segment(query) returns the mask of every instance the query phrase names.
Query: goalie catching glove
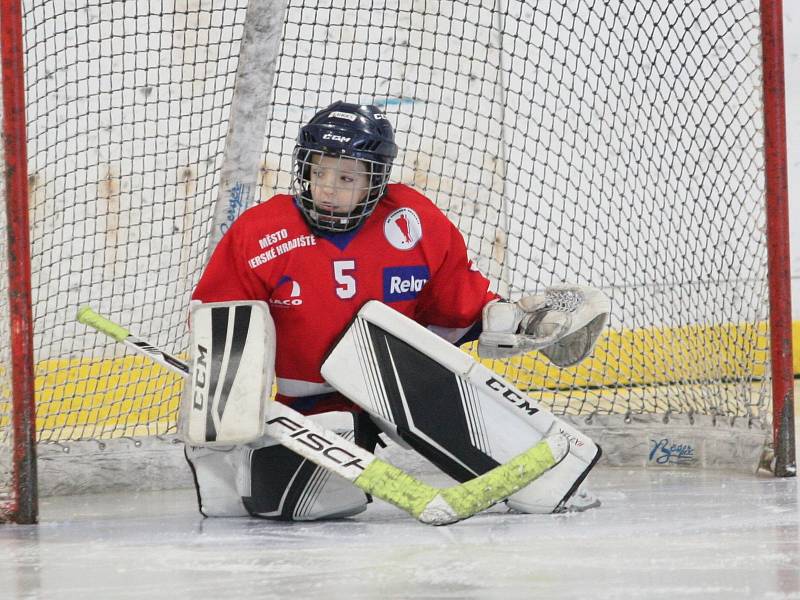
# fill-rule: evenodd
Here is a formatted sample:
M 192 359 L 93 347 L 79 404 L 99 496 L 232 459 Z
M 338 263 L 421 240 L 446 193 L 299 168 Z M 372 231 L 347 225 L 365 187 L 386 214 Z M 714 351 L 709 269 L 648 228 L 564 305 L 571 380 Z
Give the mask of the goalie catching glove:
M 481 357 L 493 359 L 510 357 L 537 349 L 557 366 L 566 367 L 577 364 L 591 353 L 607 321 L 610 310 L 610 301 L 602 291 L 590 287 L 565 285 L 546 289 L 543 294 L 529 295 L 514 303 L 500 300 L 489 303 L 483 308 L 483 331 L 479 337 L 478 353 Z

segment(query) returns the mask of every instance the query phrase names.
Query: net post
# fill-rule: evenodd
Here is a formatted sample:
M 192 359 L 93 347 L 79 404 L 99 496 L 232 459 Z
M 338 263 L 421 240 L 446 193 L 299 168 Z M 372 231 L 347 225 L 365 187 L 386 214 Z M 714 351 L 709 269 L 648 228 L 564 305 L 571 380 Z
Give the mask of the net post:
M 792 348 L 792 325 L 791 302 L 786 132 L 782 12 L 782 0 L 761 0 L 761 34 L 762 40 L 765 180 L 767 222 L 771 361 L 772 365 L 773 437 L 775 452 L 775 475 L 784 477 L 796 474 Z
M 230 113 L 224 152 L 224 161 L 221 167 L 218 197 L 215 204 L 206 252 L 206 263 L 210 259 L 217 244 L 236 219 L 254 202 L 258 186 L 259 164 L 264 147 L 266 129 L 273 91 L 273 85 L 281 43 L 281 35 L 288 2 L 284 0 L 251 0 L 248 4 Z
M 0 48 L 2 55 L 4 163 L 8 240 L 8 283 L 11 357 L 13 457 L 12 498 L 5 517 L 18 523 L 36 523 L 38 514 L 34 385 L 29 216 L 25 103 L 24 56 L 21 4 L 18 0 L 2 0 L 0 8 L 4 17 L 0 21 Z

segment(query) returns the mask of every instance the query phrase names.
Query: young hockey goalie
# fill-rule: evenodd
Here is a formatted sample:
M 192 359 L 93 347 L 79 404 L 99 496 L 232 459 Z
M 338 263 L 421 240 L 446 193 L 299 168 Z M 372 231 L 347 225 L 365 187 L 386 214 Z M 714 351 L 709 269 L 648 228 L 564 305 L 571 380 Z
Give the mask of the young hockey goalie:
M 589 355 L 608 315 L 608 298 L 591 288 L 560 287 L 510 303 L 488 290 L 489 282 L 469 261 L 462 235 L 432 201 L 405 185 L 387 183 L 397 150 L 391 125 L 378 107 L 337 102 L 316 114 L 299 132 L 294 158 L 293 194 L 277 195 L 243 213 L 221 240 L 195 289 L 192 300 L 206 303 L 247 300 L 266 301 L 275 324 L 277 400 L 321 422 L 324 426 L 373 450 L 379 430 L 411 447 L 453 477 L 462 481 L 488 470 L 537 441 L 554 428 L 567 434 L 572 443 L 566 460 L 508 500 L 509 506 L 524 513 L 562 511 L 572 503 L 597 504 L 592 498 L 579 498 L 575 490 L 600 456 L 600 450 L 589 438 L 575 431 L 451 345 L 479 339 L 479 354 L 496 359 L 536 349 L 558 366 L 571 366 Z M 331 475 L 268 438 L 232 446 L 187 446 L 186 453 L 195 475 L 202 514 L 210 516 L 253 516 L 294 520 L 332 518 L 353 515 L 365 510 L 369 498 L 349 482 Z

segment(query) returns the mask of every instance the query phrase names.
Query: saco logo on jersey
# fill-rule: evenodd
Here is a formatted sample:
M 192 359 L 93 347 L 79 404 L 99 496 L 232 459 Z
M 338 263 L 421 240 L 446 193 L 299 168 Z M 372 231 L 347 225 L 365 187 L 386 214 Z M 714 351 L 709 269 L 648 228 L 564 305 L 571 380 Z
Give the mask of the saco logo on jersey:
M 421 222 L 416 212 L 409 208 L 401 208 L 392 212 L 386 219 L 384 226 L 384 233 L 387 240 L 392 246 L 400 250 L 408 250 L 414 247 L 422 237 L 422 229 Z
M 273 292 L 273 296 L 269 298 L 268 302 L 271 307 L 284 308 L 303 305 L 303 301 L 301 297 L 301 288 L 298 282 L 287 276 L 283 276 L 279 281 Z
M 400 267 L 388 267 L 383 269 L 383 299 L 384 303 L 394 302 L 415 299 L 430 277 L 428 266 L 402 266 Z

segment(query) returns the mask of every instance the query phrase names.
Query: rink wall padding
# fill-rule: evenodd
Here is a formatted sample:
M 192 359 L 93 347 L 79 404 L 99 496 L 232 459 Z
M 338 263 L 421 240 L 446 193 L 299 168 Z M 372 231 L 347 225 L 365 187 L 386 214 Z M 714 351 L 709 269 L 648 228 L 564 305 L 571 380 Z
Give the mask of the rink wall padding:
M 618 413 L 646 411 L 658 412 L 658 399 L 649 406 L 646 397 L 656 397 L 646 392 L 671 385 L 690 386 L 709 379 L 721 380 L 720 388 L 736 391 L 737 387 L 728 383 L 747 377 L 746 382 L 765 377 L 768 348 L 749 346 L 747 340 L 762 338 L 767 323 L 756 325 L 749 324 L 626 331 L 610 331 L 601 338 L 593 356 L 574 368 L 558 369 L 536 354 L 505 363 L 497 361 L 481 361 L 523 389 L 541 396 L 541 400 L 559 414 L 559 396 L 585 397 L 586 401 L 600 406 L 599 412 Z M 41 361 L 36 366 L 37 427 L 40 442 L 174 434 L 182 380 L 142 356 L 123 356 L 104 359 L 79 358 Z M 690 360 L 699 355 L 692 349 L 711 346 L 718 349 L 714 363 Z M 800 348 L 800 321 L 793 324 L 794 348 Z M 794 371 L 800 375 L 800 354 L 794 352 Z M 622 399 L 630 400 L 634 406 L 624 407 Z M 753 335 L 753 327 L 763 330 Z M 611 403 L 603 407 L 603 398 Z

